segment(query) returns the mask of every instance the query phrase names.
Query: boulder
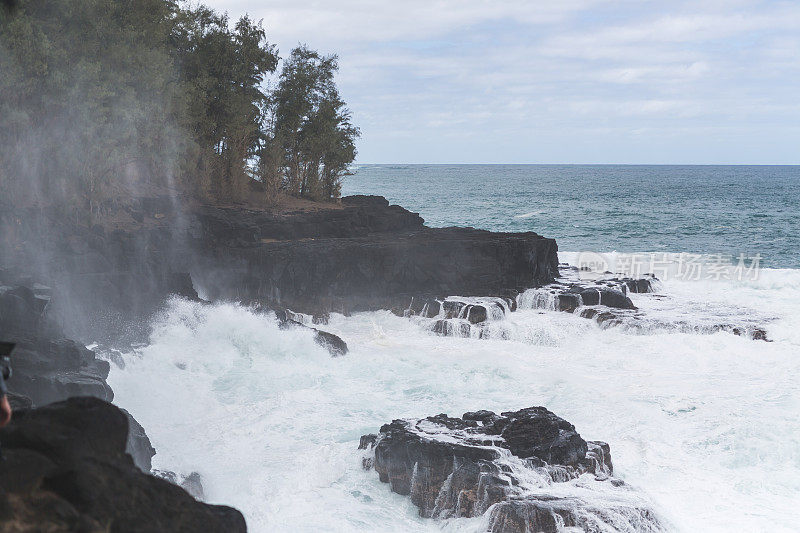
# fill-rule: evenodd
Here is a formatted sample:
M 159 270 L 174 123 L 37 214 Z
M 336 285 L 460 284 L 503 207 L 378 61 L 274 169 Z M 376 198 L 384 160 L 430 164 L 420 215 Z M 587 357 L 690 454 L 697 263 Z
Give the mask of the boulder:
M 346 342 L 336 335 L 304 324 L 287 317 L 297 314 L 288 315 L 287 312 L 278 312 L 276 315 L 279 321 L 279 327 L 282 329 L 297 328 L 306 329 L 314 332 L 314 338 L 315 342 L 326 349 L 334 357 L 342 356 L 348 353 L 349 350 Z
M 71 396 L 93 396 L 110 401 L 113 397 L 113 392 L 106 382 L 110 367 L 108 362 L 97 358 L 95 353 L 76 341 L 65 338 L 60 328 L 48 315 L 50 288 L 28 281 L 28 285 L 0 288 L 0 330 L 3 340 L 18 343 L 12 357 L 13 376 L 7 385 L 11 392 L 28 398 L 35 406 L 65 399 Z
M 535 457 L 546 463 L 573 466 L 579 465 L 585 460 L 588 449 L 586 443 L 576 431 L 573 425 L 542 407 L 532 407 L 514 412 L 505 412 L 484 429 L 487 434 L 498 434 L 504 439 L 505 445 L 515 456 L 523 458 Z
M 361 459 L 365 469 L 375 468 L 380 480 L 390 485 L 392 491 L 410 497 L 422 517 L 439 519 L 479 516 L 489 511 L 488 531 L 498 532 L 560 531 L 565 525 L 589 532 L 623 527 L 624 530 L 654 532 L 663 530 L 661 523 L 646 501 L 613 475 L 610 448 L 606 443 L 584 440 L 570 423 L 542 407 L 533 407 L 499 414 L 486 410 L 468 412 L 458 419 L 442 414 L 422 419 L 396 420 L 381 427 L 379 433 L 362 436 L 359 447 L 368 454 Z
M 17 412 L 9 426 L 0 430 L 6 460 L 0 463 L 0 531 L 70 531 L 105 532 L 181 531 L 244 532 L 247 526 L 241 513 L 229 507 L 203 504 L 197 501 L 183 489 L 157 477 L 143 473 L 126 452 L 128 437 L 128 417 L 118 408 L 97 398 L 79 397 L 42 407 Z
M 314 335 L 315 342 L 328 350 L 331 355 L 335 357 L 347 354 L 349 350 L 346 342 L 336 335 L 316 328 L 312 328 L 315 332 L 315 337 Z
M 632 302 L 622 291 L 606 287 L 585 287 L 577 286 L 570 289 L 569 292 L 580 295 L 583 305 L 602 305 L 615 308 L 624 309 L 637 309 Z

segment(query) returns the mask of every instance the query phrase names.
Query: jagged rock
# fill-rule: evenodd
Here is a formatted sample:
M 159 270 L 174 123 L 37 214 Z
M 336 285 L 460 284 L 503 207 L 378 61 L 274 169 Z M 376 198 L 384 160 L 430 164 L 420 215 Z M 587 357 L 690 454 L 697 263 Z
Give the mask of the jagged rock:
M 182 476 L 172 471 L 158 470 L 152 470 L 152 474 L 173 484 L 181 487 L 193 497 L 198 500 L 204 500 L 204 490 L 202 482 L 202 476 L 197 472 L 193 472 L 186 476 Z
M 396 420 L 381 427 L 378 435 L 364 435 L 358 447 L 372 451 L 362 461 L 365 468 L 374 467 L 381 481 L 390 484 L 392 491 L 410 497 L 422 517 L 435 518 L 477 517 L 490 510 L 489 531 L 498 532 L 556 531 L 565 525 L 592 532 L 627 524 L 627 531 L 662 531 L 661 524 L 644 499 L 639 497 L 626 485 L 614 477 L 609 446 L 605 443 L 583 440 L 571 424 L 541 406 L 498 414 L 485 410 L 466 413 L 459 419 L 442 414 L 418 420 Z M 618 492 L 625 492 L 625 500 L 618 498 Z
M 315 334 L 314 341 L 328 350 L 333 357 L 342 356 L 348 353 L 348 347 L 345 341 L 344 341 L 338 336 L 331 333 L 314 328 Z
M 179 487 L 140 471 L 126 452 L 128 419 L 120 409 L 97 398 L 82 397 L 16 413 L 10 425 L 0 430 L 0 437 L 6 458 L 0 465 L 0 529 L 10 531 L 68 531 L 105 532 L 176 531 L 245 532 L 246 526 L 242 514 L 229 507 L 208 505 L 198 502 Z
M 144 472 L 150 473 L 152 466 L 152 458 L 156 453 L 144 429 L 127 410 L 122 409 L 128 420 L 129 431 L 125 450 L 131 457 L 135 465 Z
M 279 320 L 280 327 L 283 329 L 292 328 L 301 328 L 310 330 L 314 332 L 314 338 L 315 342 L 326 349 L 334 357 L 342 356 L 348 353 L 349 350 L 346 342 L 336 335 L 304 324 L 288 317 L 296 314 L 291 315 L 284 311 L 276 314 Z
M 484 428 L 487 434 L 498 434 L 505 440 L 505 445 L 515 456 L 523 458 L 535 457 L 549 464 L 576 466 L 585 461 L 588 449 L 585 442 L 576 431 L 573 425 L 557 416 L 543 407 L 533 407 L 514 412 L 505 412 L 490 425 Z
M 29 286 L 21 286 L 0 288 L 0 330 L 4 340 L 17 343 L 12 359 L 14 374 L 8 385 L 10 391 L 29 398 L 34 405 L 40 405 L 79 395 L 89 395 L 110 401 L 114 395 L 106 381 L 110 368 L 108 362 L 96 358 L 95 354 L 80 343 L 65 338 L 59 327 L 50 320 L 48 314 L 50 288 L 29 282 Z

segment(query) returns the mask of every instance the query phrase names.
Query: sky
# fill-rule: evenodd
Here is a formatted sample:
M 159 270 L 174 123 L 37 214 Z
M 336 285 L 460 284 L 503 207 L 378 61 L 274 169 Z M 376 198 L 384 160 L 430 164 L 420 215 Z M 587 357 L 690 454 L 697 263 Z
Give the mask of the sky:
M 800 164 L 800 2 L 741 0 L 616 0 L 542 0 L 524 1 L 432 0 L 374 1 L 364 0 L 209 0 L 205 3 L 236 18 L 245 13 L 262 20 L 270 41 L 276 44 L 283 58 L 299 43 L 339 56 L 338 87 L 363 135 L 358 144 L 358 163 L 538 163 L 681 164 Z

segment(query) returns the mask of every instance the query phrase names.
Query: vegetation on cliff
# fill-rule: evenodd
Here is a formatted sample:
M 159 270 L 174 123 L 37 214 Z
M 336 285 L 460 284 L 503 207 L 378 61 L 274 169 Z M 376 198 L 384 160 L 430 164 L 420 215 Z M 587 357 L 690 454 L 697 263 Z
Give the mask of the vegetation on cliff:
M 334 83 L 337 56 L 325 56 L 301 46 L 292 51 L 279 72 L 279 50 L 267 41 L 263 25 L 245 16 L 235 22 L 207 7 L 168 0 L 22 0 L 14 11 L 0 11 L 0 187 L 4 193 L 0 202 L 53 204 L 76 216 L 94 218 L 114 208 L 115 200 L 146 191 L 166 191 L 217 202 L 233 201 L 259 193 L 266 202 L 273 202 L 281 192 L 314 199 L 331 199 L 339 196 L 339 185 L 356 153 L 354 143 L 358 133 Z

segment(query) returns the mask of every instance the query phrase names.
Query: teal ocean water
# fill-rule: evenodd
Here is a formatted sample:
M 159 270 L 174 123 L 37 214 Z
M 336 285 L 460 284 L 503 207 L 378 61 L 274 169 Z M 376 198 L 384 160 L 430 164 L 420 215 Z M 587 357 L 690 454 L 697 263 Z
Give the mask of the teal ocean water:
M 419 214 L 432 226 L 466 225 L 497 231 L 534 231 L 557 240 L 560 250 L 607 252 L 659 252 L 761 256 L 761 266 L 776 268 L 800 268 L 800 166 L 664 166 L 612 165 L 361 165 L 344 183 L 343 194 L 379 194 Z

